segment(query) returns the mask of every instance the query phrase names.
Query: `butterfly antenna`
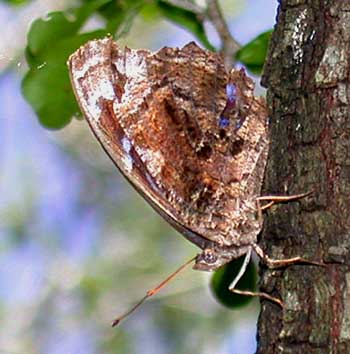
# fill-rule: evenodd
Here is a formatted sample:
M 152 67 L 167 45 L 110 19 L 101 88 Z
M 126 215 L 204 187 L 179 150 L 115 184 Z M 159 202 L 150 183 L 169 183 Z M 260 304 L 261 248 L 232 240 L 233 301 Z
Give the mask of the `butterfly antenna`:
M 137 303 L 132 308 L 122 315 L 116 318 L 112 323 L 112 327 L 114 327 L 118 325 L 123 319 L 127 317 L 131 314 L 138 308 L 149 298 L 155 295 L 156 294 L 165 286 L 178 274 L 183 270 L 195 260 L 197 256 L 195 256 L 188 261 L 182 265 L 175 271 L 171 274 L 157 286 L 156 287 L 152 289 L 147 291 L 146 295 Z

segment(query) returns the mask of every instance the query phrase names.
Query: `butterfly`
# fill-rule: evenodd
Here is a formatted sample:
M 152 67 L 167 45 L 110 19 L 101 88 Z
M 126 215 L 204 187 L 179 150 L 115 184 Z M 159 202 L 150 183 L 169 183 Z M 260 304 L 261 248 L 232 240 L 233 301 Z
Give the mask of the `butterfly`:
M 264 99 L 254 95 L 254 84 L 243 69 L 226 71 L 220 54 L 202 49 L 192 42 L 180 49 L 165 47 L 155 52 L 122 48 L 111 38 L 89 41 L 71 55 L 68 62 L 70 76 L 76 99 L 94 134 L 106 152 L 124 176 L 158 213 L 191 242 L 200 248 L 201 252 L 195 258 L 194 269 L 212 271 L 241 256 L 246 255 L 243 269 L 248 263 L 253 248 L 263 257 L 262 251 L 257 246 L 257 237 L 263 225 L 259 203 L 269 144 L 267 107 Z M 274 203 L 274 199 L 265 198 L 264 200 Z

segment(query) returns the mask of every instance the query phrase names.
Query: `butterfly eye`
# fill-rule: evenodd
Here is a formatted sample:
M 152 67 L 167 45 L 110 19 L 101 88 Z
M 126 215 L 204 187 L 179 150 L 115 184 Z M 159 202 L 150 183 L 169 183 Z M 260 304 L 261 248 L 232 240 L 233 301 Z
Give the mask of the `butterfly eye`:
M 209 249 L 205 249 L 203 252 L 202 257 L 203 255 L 203 261 L 207 263 L 208 264 L 212 264 L 216 262 L 217 261 L 217 257 L 214 253 L 213 250 Z

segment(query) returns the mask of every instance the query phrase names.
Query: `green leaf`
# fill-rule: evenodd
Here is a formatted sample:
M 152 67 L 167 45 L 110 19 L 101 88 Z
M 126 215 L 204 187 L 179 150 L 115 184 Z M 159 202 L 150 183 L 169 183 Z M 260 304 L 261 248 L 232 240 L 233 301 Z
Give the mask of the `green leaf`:
M 158 6 L 155 2 L 147 2 L 143 7 L 141 13 L 142 18 L 146 21 L 148 21 L 152 22 L 161 20 L 163 17 Z
M 33 63 L 33 65 L 40 65 L 43 63 L 45 55 L 52 50 L 52 46 L 62 39 L 76 34 L 81 24 L 75 21 L 70 21 L 65 13 L 61 12 L 53 12 L 48 14 L 45 19 L 38 19 L 34 21 L 28 33 L 27 40 L 27 55 L 31 54 L 31 58 L 29 64 Z
M 236 59 L 245 65 L 248 69 L 254 73 L 259 74 L 262 72 L 263 67 L 267 53 L 269 41 L 271 37 L 273 31 L 271 30 L 261 34 L 254 39 L 239 50 L 236 55 Z
M 160 0 L 156 0 L 156 3 L 162 15 L 171 21 L 183 27 L 195 35 L 202 44 L 209 50 L 216 51 L 209 41 L 206 35 L 204 27 L 202 22 L 194 12 L 172 5 L 164 1 Z
M 110 0 L 98 9 L 98 13 L 103 17 L 106 22 L 106 30 L 114 34 L 119 28 L 121 24 L 125 28 L 130 28 L 130 24 L 126 25 L 126 23 L 132 22 L 135 16 L 147 1 L 148 0 L 124 0 L 120 1 Z M 80 0 L 84 3 L 88 3 L 96 0 Z M 124 30 L 120 31 L 124 34 Z M 119 37 L 118 35 L 115 37 Z
M 230 285 L 239 271 L 243 262 L 245 255 L 225 265 L 216 271 L 212 276 L 210 286 L 213 293 L 218 302 L 229 308 L 236 308 L 244 306 L 252 300 L 253 297 L 236 294 L 229 290 Z M 254 264 L 251 260 L 245 272 L 236 287 L 237 289 L 244 290 L 254 291 L 256 284 L 256 269 Z
M 31 2 L 31 0 L 1 0 L 0 2 L 2 2 L 13 6 L 22 5 L 26 4 L 27 3 Z
M 111 33 L 115 33 L 121 24 L 123 22 L 126 15 L 124 7 L 121 5 L 119 1 L 112 1 L 101 7 L 98 12 L 105 20 L 106 22 L 106 29 Z
M 92 39 L 105 37 L 107 34 L 105 30 L 76 35 L 62 40 L 51 46 L 51 50 L 46 52 L 41 55 L 42 63 L 31 68 L 22 81 L 22 91 L 25 98 L 31 105 L 38 116 L 41 124 L 46 127 L 52 129 L 58 129 L 63 127 L 70 122 L 71 118 L 79 112 L 79 109 L 73 94 L 66 64 L 69 55 L 87 41 Z
M 143 6 L 143 1 L 135 1 L 135 3 L 125 11 L 125 15 L 122 22 L 121 20 L 120 22 L 120 26 L 118 26 L 118 30 L 116 34 L 116 38 L 119 38 L 127 34 L 130 30 L 132 25 L 135 18 L 139 13 Z
M 79 112 L 70 83 L 66 62 L 70 54 L 87 41 L 92 39 L 104 37 L 108 34 L 106 30 L 100 30 L 83 34 L 78 33 L 85 22 L 97 9 L 111 0 L 97 0 L 85 4 L 79 8 L 68 13 L 60 12 L 52 12 L 44 19 L 39 19 L 34 21 L 28 33 L 28 39 L 27 46 L 25 50 L 26 59 L 30 68 L 28 72 L 22 80 L 22 92 L 27 101 L 29 102 L 39 118 L 40 123 L 48 128 L 55 129 L 61 128 L 70 122 L 71 118 Z
M 68 12 L 52 12 L 47 15 L 46 18 L 42 18 L 35 20 L 32 24 L 27 36 L 27 56 L 29 53 L 33 59 L 33 57 L 37 59 L 34 63 L 34 65 L 38 65 L 42 60 L 41 56 L 51 50 L 51 46 L 57 42 L 65 38 L 68 38 L 76 34 L 88 18 L 100 7 L 111 0 L 98 0 L 96 1 L 90 2 L 79 8 Z M 28 62 L 31 64 L 32 60 Z

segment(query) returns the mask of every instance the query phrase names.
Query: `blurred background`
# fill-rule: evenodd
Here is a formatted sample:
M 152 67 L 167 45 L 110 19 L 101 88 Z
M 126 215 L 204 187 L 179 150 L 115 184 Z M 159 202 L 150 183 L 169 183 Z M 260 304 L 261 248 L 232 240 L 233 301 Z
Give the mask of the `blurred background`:
M 242 354 L 254 353 L 256 346 L 256 324 L 259 307 L 257 299 L 239 310 L 231 310 L 218 303 L 210 290 L 210 274 L 187 270 L 118 328 L 110 328 L 111 320 L 137 301 L 150 288 L 156 285 L 181 264 L 199 251 L 162 220 L 130 186 L 121 176 L 91 134 L 85 121 L 75 119 L 62 130 L 48 130 L 40 124 L 36 115 L 21 94 L 21 80 L 27 69 L 24 54 L 27 32 L 33 20 L 55 10 L 61 10 L 73 5 L 73 1 L 34 0 L 15 5 L 10 1 L 0 1 L 1 36 L 0 41 L 0 272 L 0 353 L 19 354 L 101 354 L 124 353 L 163 354 Z M 233 0 L 220 2 L 232 34 L 240 43 L 245 44 L 262 32 L 273 28 L 277 4 L 275 0 Z M 142 14 L 137 15 L 128 33 L 120 40 L 132 48 L 144 47 L 155 50 L 165 46 L 182 46 L 195 38 L 190 33 L 166 20 Z M 215 44 L 220 43 L 212 28 L 208 28 L 209 39 Z

